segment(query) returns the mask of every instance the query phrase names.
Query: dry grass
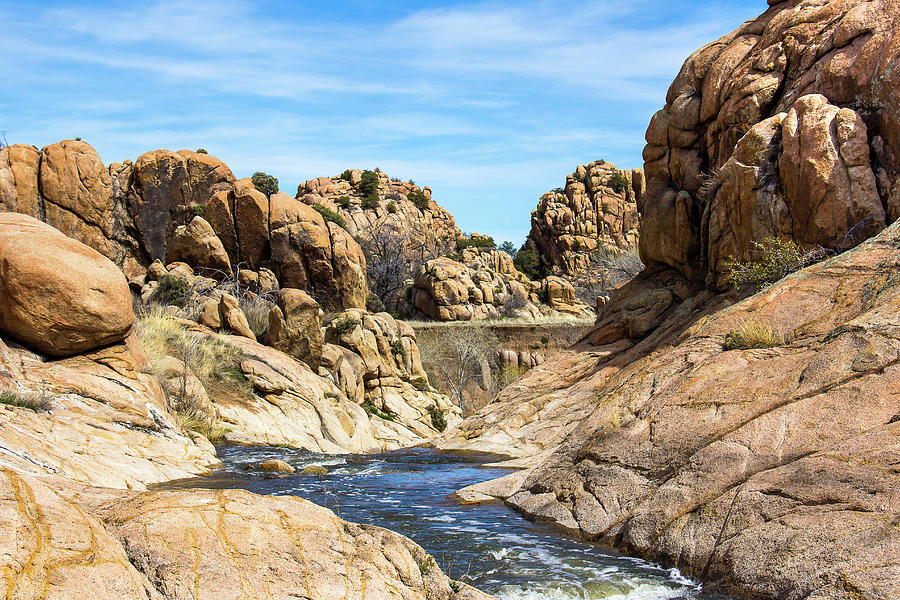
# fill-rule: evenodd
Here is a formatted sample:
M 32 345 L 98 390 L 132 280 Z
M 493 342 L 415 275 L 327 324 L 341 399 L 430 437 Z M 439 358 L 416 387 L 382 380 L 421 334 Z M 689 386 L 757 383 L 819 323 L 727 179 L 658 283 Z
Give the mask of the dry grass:
M 12 390 L 6 389 L 0 391 L 0 404 L 28 409 L 37 412 L 46 412 L 52 409 L 52 401 L 49 395 L 41 393 L 25 393 Z
M 751 319 L 744 322 L 738 328 L 732 329 L 726 334 L 723 346 L 725 350 L 742 349 L 740 350 L 770 348 L 781 346 L 786 343 L 784 336 L 778 333 L 768 325 Z
M 190 331 L 173 316 L 158 308 L 151 308 L 140 313 L 136 326 L 136 332 L 148 355 L 150 372 L 156 374 L 161 373 L 161 365 L 167 357 L 174 357 L 183 362 L 203 385 L 210 397 L 214 399 L 217 391 L 223 390 L 248 396 L 252 396 L 252 389 L 240 370 L 239 363 L 243 356 L 239 350 L 217 335 L 212 336 Z M 185 396 L 183 392 L 178 395 L 170 394 L 166 399 L 180 429 L 200 432 L 214 442 L 222 439 L 227 431 L 202 407 L 197 399 Z

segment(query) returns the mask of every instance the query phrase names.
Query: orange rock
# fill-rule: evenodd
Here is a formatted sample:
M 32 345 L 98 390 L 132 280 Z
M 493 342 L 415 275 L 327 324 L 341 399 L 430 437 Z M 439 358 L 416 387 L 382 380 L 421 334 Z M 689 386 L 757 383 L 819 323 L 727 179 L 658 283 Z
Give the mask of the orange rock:
M 130 330 L 134 319 L 129 288 L 122 272 L 109 260 L 90 248 L 31 217 L 16 213 L 0 213 L 0 289 L 0 329 L 40 352 L 56 356 L 64 356 L 86 351 L 124 339 Z

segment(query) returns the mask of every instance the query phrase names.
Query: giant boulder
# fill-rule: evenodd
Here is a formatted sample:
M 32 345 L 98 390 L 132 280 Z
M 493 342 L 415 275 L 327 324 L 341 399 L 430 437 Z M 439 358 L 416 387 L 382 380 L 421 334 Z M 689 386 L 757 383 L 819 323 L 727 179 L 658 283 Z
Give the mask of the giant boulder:
M 87 246 L 62 234 L 57 230 L 31 217 L 16 213 L 0 213 L 0 330 L 14 337 L 33 349 L 54 356 L 64 356 L 86 351 L 124 339 L 130 330 L 134 319 L 129 288 L 124 275 L 112 262 Z

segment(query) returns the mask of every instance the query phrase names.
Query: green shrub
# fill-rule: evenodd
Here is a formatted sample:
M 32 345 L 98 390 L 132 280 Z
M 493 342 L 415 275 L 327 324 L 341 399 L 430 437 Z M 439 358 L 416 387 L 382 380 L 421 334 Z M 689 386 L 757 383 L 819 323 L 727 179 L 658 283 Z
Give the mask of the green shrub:
M 351 202 L 349 196 L 343 195 L 338 197 L 335 203 L 343 209 L 349 209 Z
M 423 211 L 427 209 L 429 205 L 429 201 L 426 195 L 420 190 L 415 190 L 410 192 L 407 197 L 419 210 Z
M 785 344 L 785 338 L 776 332 L 768 325 L 753 320 L 749 320 L 744 322 L 741 326 L 735 329 L 731 329 L 725 336 L 723 347 L 725 350 L 742 349 L 742 350 L 751 349 L 769 348 L 781 346 Z
M 81 137 L 77 137 L 76 136 L 75 141 L 82 141 L 82 138 Z
M 630 182 L 627 176 L 622 171 L 616 170 L 610 175 L 607 184 L 615 193 L 620 193 L 626 190 L 630 187 Z
M 366 402 L 361 407 L 369 414 L 380 418 L 389 421 L 396 421 L 396 415 L 392 412 L 383 410 L 379 408 L 370 402 Z
M 43 394 L 25 394 L 12 390 L 6 389 L 0 391 L 0 404 L 28 409 L 37 412 L 45 412 L 51 410 L 52 403 L 49 397 Z
M 560 195 L 564 195 L 565 191 L 563 187 L 556 187 L 551 190 L 552 192 Z
M 753 252 L 759 256 L 759 260 L 747 262 L 740 262 L 732 257 L 725 261 L 724 266 L 728 283 L 739 288 L 746 285 L 753 285 L 758 292 L 789 274 L 823 258 L 825 254 L 821 249 L 805 252 L 792 240 L 783 240 L 773 237 L 766 237 L 762 243 L 753 242 Z
M 158 280 L 158 286 L 156 296 L 158 302 L 163 305 L 173 305 L 182 308 L 186 305 L 192 294 L 192 290 L 190 282 L 185 278 L 177 275 L 169 274 L 164 274 Z
M 457 581 L 451 580 L 449 583 L 451 590 L 455 593 L 459 593 L 461 589 L 461 584 Z
M 377 295 L 373 293 L 369 293 L 366 300 L 366 310 L 371 313 L 376 313 L 383 312 L 385 309 L 383 302 Z
M 360 325 L 360 320 L 347 316 L 335 319 L 331 324 L 338 333 L 347 333 L 353 330 Z
M 440 432 L 446 431 L 447 423 L 444 414 L 444 412 L 434 404 L 429 406 L 427 410 L 429 414 L 433 427 Z
M 475 238 L 473 237 L 465 237 L 457 239 L 457 249 L 460 253 L 464 248 L 475 247 L 495 248 L 496 244 L 493 238 L 489 236 Z
M 251 181 L 256 189 L 268 197 L 278 192 L 279 190 L 278 183 L 278 179 L 261 171 L 253 174 Z
M 394 214 L 398 211 L 396 203 L 392 200 L 391 201 L 387 203 L 386 208 L 388 213 L 390 214 Z
M 539 260 L 533 250 L 526 249 L 519 250 L 514 259 L 514 264 L 517 269 L 533 280 L 541 279 L 541 272 Z
M 321 215 L 326 222 L 333 222 L 343 228 L 347 227 L 344 219 L 341 215 L 322 205 L 318 204 L 314 204 L 310 206 Z
M 364 170 L 361 174 L 361 180 L 359 184 L 359 191 L 365 196 L 378 195 L 379 187 L 379 179 L 376 173 L 370 170 Z
M 364 196 L 360 204 L 363 209 L 367 209 L 372 210 L 377 209 L 380 203 L 378 196 L 374 195 L 375 196 Z
M 508 254 L 509 255 L 514 257 L 516 253 L 516 248 L 512 241 L 503 241 L 498 247 L 499 250 Z
M 406 351 L 401 340 L 393 340 L 390 344 L 392 354 L 401 356 L 402 358 L 406 358 Z
M 202 205 L 197 204 L 192 207 L 192 211 L 195 216 L 203 217 L 205 214 L 205 207 Z
M 202 148 L 198 148 L 196 151 L 196 153 L 201 154 L 208 154 L 208 152 L 206 149 Z
M 542 336 L 540 340 L 540 341 L 543 346 L 547 346 L 549 343 L 549 337 L 547 336 Z
M 583 174 L 578 174 L 580 173 L 576 172 L 572 174 L 573 180 L 580 183 L 583 183 L 585 178 Z
M 350 169 L 346 169 L 341 173 L 340 178 L 344 180 L 349 182 L 351 179 L 351 171 Z

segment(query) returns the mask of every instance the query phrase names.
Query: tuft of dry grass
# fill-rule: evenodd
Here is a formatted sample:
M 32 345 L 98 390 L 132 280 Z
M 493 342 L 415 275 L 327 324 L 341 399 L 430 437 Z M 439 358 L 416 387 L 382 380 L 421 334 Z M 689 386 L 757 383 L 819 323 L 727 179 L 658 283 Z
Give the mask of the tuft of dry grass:
M 136 322 L 136 332 L 147 353 L 149 361 L 149 373 L 160 373 L 163 361 L 169 356 L 175 357 L 185 364 L 212 397 L 221 389 L 249 396 L 253 390 L 240 369 L 240 361 L 243 357 L 242 352 L 218 335 L 208 335 L 191 331 L 170 314 L 159 308 L 151 308 L 141 313 Z M 227 431 L 192 397 L 167 397 L 168 405 L 181 429 L 200 433 L 214 442 L 222 440 Z
M 52 409 L 52 401 L 48 394 L 38 393 L 24 393 L 8 389 L 0 390 L 0 404 L 28 409 L 37 412 L 46 412 Z
M 769 325 L 750 319 L 741 324 L 738 328 L 732 329 L 726 334 L 723 346 L 725 350 L 742 349 L 740 350 L 770 348 L 781 346 L 786 343 L 784 336 L 778 333 Z

